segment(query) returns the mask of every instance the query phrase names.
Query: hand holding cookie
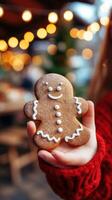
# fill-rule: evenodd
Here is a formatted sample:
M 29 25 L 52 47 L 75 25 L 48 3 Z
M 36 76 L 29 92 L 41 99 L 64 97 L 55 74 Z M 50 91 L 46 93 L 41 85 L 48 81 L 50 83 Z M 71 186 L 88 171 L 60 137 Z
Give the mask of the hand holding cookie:
M 85 115 L 87 113 L 88 109 L 88 105 L 87 101 L 81 98 L 75 97 L 73 97 L 73 88 L 70 82 L 64 77 L 60 75 L 56 74 L 47 74 L 38 80 L 35 86 L 35 92 L 36 100 L 33 101 L 26 104 L 24 108 L 25 115 L 31 120 L 33 120 L 36 126 L 36 132 L 33 137 L 34 142 L 40 149 L 51 150 L 59 146 L 59 144 L 64 143 L 72 147 L 77 147 L 83 145 L 87 143 L 90 137 L 90 132 L 88 128 L 82 124 L 79 120 L 80 117 Z

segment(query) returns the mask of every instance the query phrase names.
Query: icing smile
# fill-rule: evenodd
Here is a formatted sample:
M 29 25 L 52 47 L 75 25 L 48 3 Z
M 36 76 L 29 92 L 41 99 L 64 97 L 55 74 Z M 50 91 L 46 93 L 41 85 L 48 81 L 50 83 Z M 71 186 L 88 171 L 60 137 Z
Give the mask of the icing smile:
M 60 96 L 54 96 L 49 93 L 48 92 L 48 97 L 53 100 L 61 99 L 60 98 L 64 95 L 62 94 L 58 95 Z

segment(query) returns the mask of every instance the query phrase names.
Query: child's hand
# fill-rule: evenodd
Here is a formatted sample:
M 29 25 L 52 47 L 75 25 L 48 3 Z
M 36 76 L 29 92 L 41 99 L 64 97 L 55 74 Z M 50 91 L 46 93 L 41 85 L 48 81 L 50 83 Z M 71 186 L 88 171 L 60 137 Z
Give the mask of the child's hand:
M 90 137 L 89 141 L 85 145 L 75 148 L 66 144 L 67 143 L 62 143 L 56 148 L 53 151 L 49 152 L 45 150 L 41 150 L 38 152 L 38 156 L 39 156 L 44 160 L 52 165 L 62 168 L 67 167 L 74 166 L 78 166 L 83 165 L 90 161 L 93 157 L 96 152 L 97 148 L 96 134 L 94 118 L 94 104 L 90 101 L 88 101 L 88 106 L 89 108 L 87 112 L 82 118 L 82 123 L 88 128 L 90 133 Z M 33 123 L 32 121 L 28 123 L 27 129 L 30 136 L 31 137 L 35 134 L 36 130 L 36 128 L 34 122 Z

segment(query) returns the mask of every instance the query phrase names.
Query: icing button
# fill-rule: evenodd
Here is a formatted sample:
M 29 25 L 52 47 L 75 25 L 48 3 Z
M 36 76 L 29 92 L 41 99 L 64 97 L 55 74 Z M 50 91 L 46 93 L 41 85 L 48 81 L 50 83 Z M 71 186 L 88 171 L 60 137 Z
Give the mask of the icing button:
M 56 122 L 57 125 L 60 125 L 62 122 L 59 118 Z
M 50 85 L 50 87 L 48 87 L 48 91 L 50 92 L 54 90 L 53 89 Z
M 57 112 L 55 113 L 56 117 L 60 117 L 61 116 L 61 112 Z
M 56 130 L 60 133 L 63 132 L 63 128 L 61 127 L 60 127 Z
M 55 105 L 54 109 L 55 107 L 55 110 L 57 110 L 61 107 L 59 105 Z

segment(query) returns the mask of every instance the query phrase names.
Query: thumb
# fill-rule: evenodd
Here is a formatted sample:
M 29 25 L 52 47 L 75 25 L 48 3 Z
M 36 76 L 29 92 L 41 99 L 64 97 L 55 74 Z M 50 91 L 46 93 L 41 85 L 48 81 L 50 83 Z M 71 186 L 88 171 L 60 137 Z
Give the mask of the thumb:
M 95 128 L 95 120 L 94 107 L 94 103 L 92 101 L 88 101 L 88 111 L 87 112 L 82 118 L 83 125 L 84 125 L 88 128 L 92 129 Z
M 34 135 L 36 131 L 36 127 L 34 122 L 33 121 L 29 121 L 27 124 L 27 131 L 30 138 L 32 138 Z

